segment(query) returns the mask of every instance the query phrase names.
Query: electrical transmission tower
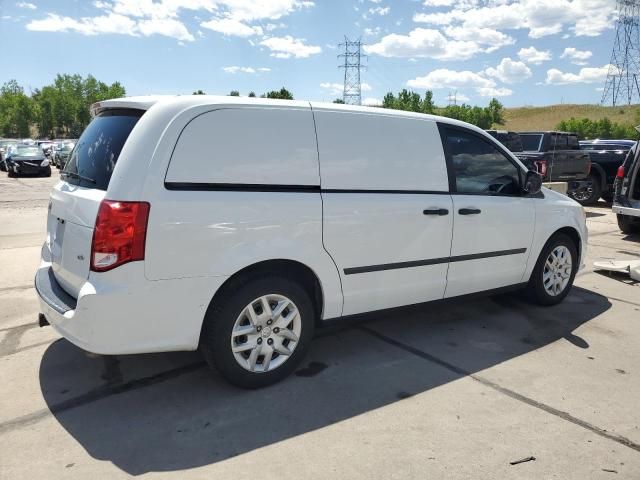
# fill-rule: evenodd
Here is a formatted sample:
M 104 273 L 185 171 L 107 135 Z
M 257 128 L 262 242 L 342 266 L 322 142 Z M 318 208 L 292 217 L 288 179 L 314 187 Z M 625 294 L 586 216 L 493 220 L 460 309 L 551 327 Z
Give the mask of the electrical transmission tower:
M 367 68 L 361 65 L 361 61 L 367 56 L 361 53 L 362 44 L 360 40 L 354 41 L 350 41 L 345 35 L 345 41 L 338 46 L 344 47 L 344 53 L 337 56 L 339 59 L 343 58 L 345 62 L 338 67 L 344 69 L 344 77 L 343 98 L 344 104 L 361 105 L 362 98 L 361 93 L 361 70 Z
M 640 0 L 617 0 L 618 19 L 616 23 L 616 35 L 608 73 L 602 97 L 601 104 L 610 103 L 614 106 L 623 103 L 630 104 L 640 102 L 640 87 L 638 77 L 640 73 Z

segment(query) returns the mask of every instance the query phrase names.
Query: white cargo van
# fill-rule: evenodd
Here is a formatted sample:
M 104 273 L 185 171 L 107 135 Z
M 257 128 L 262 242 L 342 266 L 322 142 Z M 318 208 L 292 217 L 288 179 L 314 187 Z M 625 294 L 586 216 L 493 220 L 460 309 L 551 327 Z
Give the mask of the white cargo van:
M 480 129 L 458 121 L 433 116 L 362 107 L 232 97 L 180 96 L 124 98 L 97 103 L 92 107 L 93 120 L 81 136 L 50 198 L 47 237 L 35 282 L 44 316 L 59 333 L 83 349 L 107 355 L 197 349 L 230 381 L 245 388 L 271 384 L 292 372 L 303 358 L 318 323 L 332 319 L 481 292 L 526 287 L 540 304 L 553 305 L 567 296 L 586 249 L 587 233 L 582 207 L 565 196 L 540 188 L 540 176 L 527 170 L 509 151 Z

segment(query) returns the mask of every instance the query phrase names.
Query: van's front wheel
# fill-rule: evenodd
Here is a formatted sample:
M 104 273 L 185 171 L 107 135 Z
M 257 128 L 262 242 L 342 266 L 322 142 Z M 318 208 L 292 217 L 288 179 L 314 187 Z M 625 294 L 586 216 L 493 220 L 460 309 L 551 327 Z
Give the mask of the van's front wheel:
M 530 278 L 528 289 L 530 296 L 536 303 L 546 306 L 555 305 L 561 302 L 567 295 L 571 288 L 578 269 L 578 260 L 577 248 L 573 240 L 565 234 L 557 234 L 550 238 L 542 250 Z
M 313 335 L 315 321 L 313 305 L 306 291 L 295 283 L 285 278 L 270 276 L 253 279 L 233 291 L 230 295 L 211 307 L 205 319 L 200 342 L 200 348 L 209 364 L 216 367 L 229 382 L 244 388 L 259 388 L 278 382 L 293 372 L 305 355 Z

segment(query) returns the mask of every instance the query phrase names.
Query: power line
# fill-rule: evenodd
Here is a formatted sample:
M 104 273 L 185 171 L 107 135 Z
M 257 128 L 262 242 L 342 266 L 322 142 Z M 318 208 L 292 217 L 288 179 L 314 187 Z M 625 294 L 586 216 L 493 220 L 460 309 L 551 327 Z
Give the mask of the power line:
M 345 35 L 345 41 L 338 46 L 344 47 L 344 53 L 337 56 L 340 59 L 344 59 L 344 63 L 338 66 L 344 70 L 343 100 L 345 104 L 357 105 L 361 105 L 362 100 L 361 89 L 361 70 L 367 68 L 362 65 L 362 60 L 368 57 L 360 52 L 363 45 L 360 39 L 351 42 Z
M 640 87 L 638 79 L 640 72 L 640 29 L 639 25 L 640 11 L 640 0 L 617 0 L 617 10 L 619 15 L 616 25 L 616 35 L 608 73 L 601 102 L 603 104 L 610 102 L 613 106 L 625 103 L 630 105 L 635 102 L 640 102 Z

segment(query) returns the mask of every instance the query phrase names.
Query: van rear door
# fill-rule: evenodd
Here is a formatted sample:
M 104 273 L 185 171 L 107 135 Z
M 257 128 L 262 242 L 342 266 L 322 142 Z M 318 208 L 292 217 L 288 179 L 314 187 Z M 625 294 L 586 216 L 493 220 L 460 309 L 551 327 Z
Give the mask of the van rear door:
M 51 193 L 47 223 L 47 237 L 44 256 L 50 258 L 54 275 L 60 286 L 75 298 L 89 275 L 91 247 L 95 222 L 100 203 L 105 197 L 110 178 L 121 151 L 129 135 L 144 111 L 129 109 L 105 110 L 97 115 L 85 130 L 75 146 L 61 175 L 62 181 L 55 186 Z

